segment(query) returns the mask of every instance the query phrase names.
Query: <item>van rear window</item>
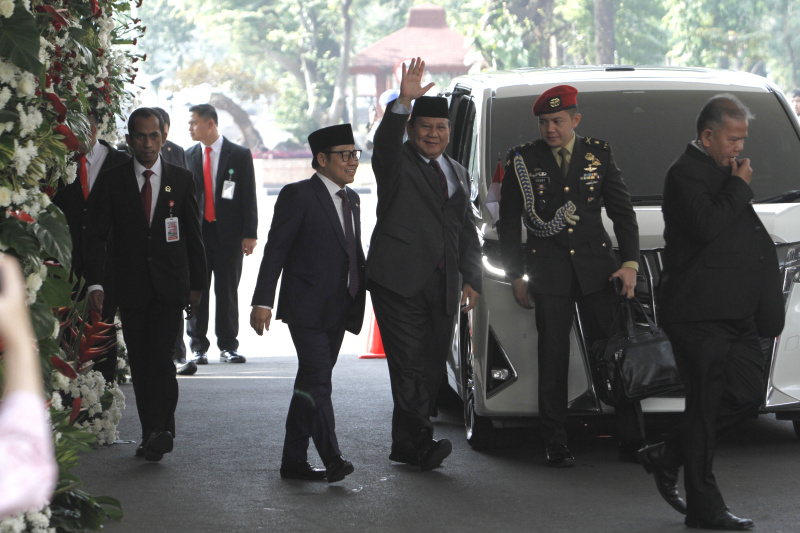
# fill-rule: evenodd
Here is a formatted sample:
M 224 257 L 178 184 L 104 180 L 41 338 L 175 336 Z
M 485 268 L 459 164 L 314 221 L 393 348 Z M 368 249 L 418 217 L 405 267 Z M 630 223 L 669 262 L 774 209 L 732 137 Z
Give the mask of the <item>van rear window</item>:
M 698 91 L 653 90 L 649 91 L 629 91 L 581 92 L 578 105 L 583 117 L 576 131 L 581 135 L 603 139 L 611 144 L 615 158 L 635 203 L 659 205 L 666 170 L 695 136 L 695 123 L 697 114 L 706 101 L 721 91 Z M 765 200 L 800 188 L 800 138 L 793 119 L 783 107 L 775 93 L 733 92 L 755 114 L 755 120 L 751 122 L 742 157 L 749 157 L 754 170 L 752 185 L 756 200 Z M 491 108 L 492 137 L 488 158 L 490 170 L 486 175 L 490 177 L 498 158 L 505 162 L 507 149 L 540 137 L 536 120 L 530 112 L 535 96 L 494 99 Z M 789 197 L 788 201 L 799 201 L 794 197 Z

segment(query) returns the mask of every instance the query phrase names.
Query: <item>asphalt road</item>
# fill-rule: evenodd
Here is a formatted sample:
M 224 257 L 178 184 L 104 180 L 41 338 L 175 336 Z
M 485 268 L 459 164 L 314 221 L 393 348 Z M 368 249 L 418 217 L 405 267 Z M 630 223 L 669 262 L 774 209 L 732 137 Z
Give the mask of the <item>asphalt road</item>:
M 90 494 L 113 496 L 122 502 L 125 513 L 122 522 L 106 524 L 109 532 L 222 532 L 283 531 L 451 532 L 466 531 L 601 532 L 681 532 L 683 519 L 659 498 L 652 480 L 639 465 L 618 462 L 612 424 L 608 420 L 574 421 L 570 428 L 570 440 L 578 466 L 565 470 L 545 467 L 542 447 L 532 429 L 509 434 L 508 448 L 484 453 L 472 450 L 464 439 L 460 408 L 446 408 L 435 421 L 436 438 L 451 438 L 455 450 L 438 470 L 427 472 L 389 462 L 391 402 L 385 359 L 368 360 L 344 353 L 334 371 L 334 402 L 340 447 L 355 466 L 355 472 L 340 483 L 284 481 L 279 476 L 283 429 L 296 367 L 295 357 L 254 357 L 242 366 L 212 362 L 197 375 L 179 378 L 181 395 L 177 413 L 176 449 L 157 464 L 133 457 L 139 430 L 131 385 L 124 386 L 128 406 L 120 426 L 121 440 L 131 441 L 103 447 L 83 457 L 77 472 Z M 791 424 L 767 416 L 748 423 L 719 447 L 715 472 L 732 512 L 754 519 L 760 532 L 798 532 L 800 483 L 799 444 Z M 650 424 L 649 433 L 654 437 L 663 424 Z M 312 444 L 308 454 L 312 462 L 320 463 Z

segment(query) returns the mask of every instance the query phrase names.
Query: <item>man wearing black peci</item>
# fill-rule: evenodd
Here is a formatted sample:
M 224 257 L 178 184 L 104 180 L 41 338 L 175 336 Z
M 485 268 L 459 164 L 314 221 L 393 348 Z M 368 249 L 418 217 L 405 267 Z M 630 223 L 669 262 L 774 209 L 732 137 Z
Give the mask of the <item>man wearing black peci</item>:
M 345 332 L 359 333 L 362 325 L 365 305 L 366 284 L 361 236 L 359 195 L 346 186 L 353 182 L 361 151 L 356 150 L 351 126 L 346 124 L 327 127 L 313 132 L 308 139 L 313 155 L 312 167 L 317 171 L 310 179 L 287 185 L 279 194 L 253 297 L 250 324 L 259 336 L 269 329 L 278 279 L 282 275 L 276 318 L 283 320 L 288 326 L 297 352 L 299 366 L 288 414 L 280 474 L 282 478 L 338 482 L 354 471 L 353 465 L 342 457 L 335 431 L 331 378 Z M 313 441 L 326 469 L 312 468 L 307 459 L 309 439 Z
M 733 430 L 739 423 L 755 415 L 764 397 L 764 356 L 758 338 L 779 336 L 785 323 L 779 266 L 773 241 L 751 204 L 753 171 L 749 159 L 737 159 L 744 146 L 752 116 L 748 108 L 732 95 L 722 94 L 710 99 L 697 117 L 697 136 L 669 169 L 665 181 L 662 209 L 665 223 L 663 269 L 660 293 L 661 319 L 672 346 L 686 391 L 686 405 L 681 424 L 669 433 L 664 443 L 649 446 L 638 452 L 642 463 L 654 476 L 660 494 L 673 508 L 686 515 L 685 524 L 692 528 L 742 530 L 753 528 L 753 521 L 732 515 L 722 498 L 713 473 L 715 440 Z M 678 495 L 677 480 L 680 466 L 684 467 L 686 502 Z

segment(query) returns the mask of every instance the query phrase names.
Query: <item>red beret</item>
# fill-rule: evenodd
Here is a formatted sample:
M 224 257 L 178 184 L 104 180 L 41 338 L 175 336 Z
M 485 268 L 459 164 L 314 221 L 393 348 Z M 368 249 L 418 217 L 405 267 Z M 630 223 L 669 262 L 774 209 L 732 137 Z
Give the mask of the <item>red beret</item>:
M 533 115 L 538 116 L 544 114 L 555 113 L 567 109 L 577 107 L 577 89 L 568 85 L 559 85 L 548 90 L 541 94 L 534 103 L 533 110 Z

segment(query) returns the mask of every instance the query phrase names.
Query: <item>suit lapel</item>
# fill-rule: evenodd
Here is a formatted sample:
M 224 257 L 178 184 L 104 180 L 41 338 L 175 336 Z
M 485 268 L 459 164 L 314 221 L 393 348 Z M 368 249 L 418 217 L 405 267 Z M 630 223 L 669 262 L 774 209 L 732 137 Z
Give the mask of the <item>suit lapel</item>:
M 169 215 L 170 206 L 169 202 L 173 197 L 172 193 L 174 190 L 175 185 L 171 175 L 166 168 L 166 164 L 162 159 L 162 172 L 160 190 L 153 190 L 153 194 L 158 194 L 152 223 L 149 229 L 158 231 L 157 222 L 166 219 Z
M 228 162 L 231 150 L 231 146 L 228 140 L 223 137 L 223 143 L 220 152 L 216 176 L 215 193 L 215 206 L 216 204 L 216 200 L 220 198 L 223 186 L 223 182 L 228 179 L 228 175 L 227 171 L 228 167 Z
M 358 246 L 360 246 L 361 239 L 360 216 L 360 204 L 356 196 L 355 192 L 348 188 L 346 188 L 347 194 L 350 201 L 351 208 L 354 222 L 354 230 L 356 241 Z
M 326 214 L 335 232 L 342 247 L 347 251 L 347 245 L 341 221 L 337 212 L 332 198 L 327 189 L 318 176 L 314 175 L 311 179 L 312 187 Z

